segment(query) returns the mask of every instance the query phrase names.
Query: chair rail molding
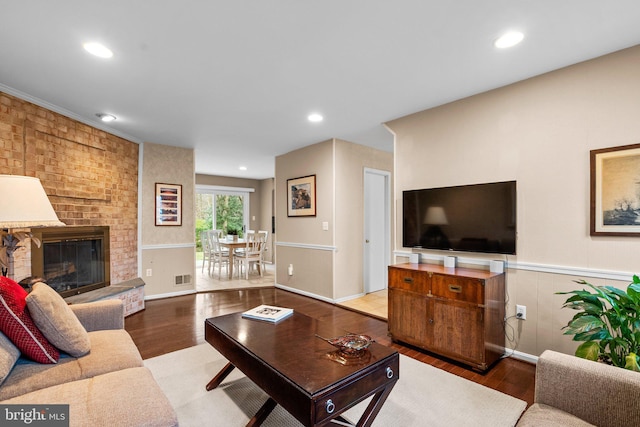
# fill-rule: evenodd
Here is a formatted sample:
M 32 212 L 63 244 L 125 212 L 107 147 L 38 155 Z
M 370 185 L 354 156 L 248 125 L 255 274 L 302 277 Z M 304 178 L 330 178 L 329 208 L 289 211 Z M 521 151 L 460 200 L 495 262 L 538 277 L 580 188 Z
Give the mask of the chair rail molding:
M 197 244 L 193 243 L 180 243 L 176 244 L 165 244 L 147 245 L 143 245 L 141 246 L 141 250 L 153 250 L 170 249 L 191 248 L 195 248 Z
M 276 242 L 276 246 L 289 247 L 320 250 L 337 252 L 338 250 L 336 246 L 326 245 L 321 245 L 301 243 L 285 242 Z

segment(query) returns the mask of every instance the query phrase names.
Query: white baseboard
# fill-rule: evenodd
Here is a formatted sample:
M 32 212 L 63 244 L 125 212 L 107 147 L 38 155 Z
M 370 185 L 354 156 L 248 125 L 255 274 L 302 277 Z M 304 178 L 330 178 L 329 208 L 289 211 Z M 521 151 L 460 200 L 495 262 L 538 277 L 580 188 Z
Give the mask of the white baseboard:
M 357 294 L 341 298 L 335 300 L 335 303 L 340 303 L 354 299 L 360 298 L 365 296 L 367 294 L 365 293 L 360 293 L 358 294 Z
M 289 287 L 277 283 L 276 282 L 275 287 L 281 289 L 309 297 L 334 304 L 336 302 L 333 299 L 312 293 Z
M 525 353 L 515 350 L 505 348 L 505 354 L 515 359 L 524 361 L 529 363 L 536 364 L 537 364 L 538 358 L 540 357 Z
M 189 289 L 189 290 L 173 292 L 169 293 L 150 295 L 145 295 L 144 299 L 145 301 L 150 300 L 160 299 L 172 297 L 188 295 L 197 293 L 195 289 Z

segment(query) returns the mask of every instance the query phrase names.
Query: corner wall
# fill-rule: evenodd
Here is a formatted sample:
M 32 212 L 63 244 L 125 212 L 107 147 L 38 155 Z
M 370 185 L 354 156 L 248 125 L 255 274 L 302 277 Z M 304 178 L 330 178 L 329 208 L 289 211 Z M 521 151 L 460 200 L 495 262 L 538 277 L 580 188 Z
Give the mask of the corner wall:
M 331 140 L 316 144 L 276 157 L 275 180 L 277 245 L 276 250 L 277 261 L 276 266 L 276 284 L 286 287 L 304 294 L 328 300 L 333 299 L 334 255 L 334 164 L 334 144 Z M 316 174 L 316 217 L 287 217 L 287 180 Z M 289 264 L 293 265 L 294 274 L 290 277 L 287 271 Z M 322 230 L 322 222 L 329 222 L 329 231 Z
M 571 354 L 577 345 L 560 331 L 574 313 L 560 308 L 566 297 L 555 292 L 577 289 L 574 279 L 583 278 L 599 285 L 604 283 L 625 288 L 634 272 L 639 273 L 640 237 L 593 237 L 589 235 L 589 150 L 640 143 L 640 46 L 631 48 L 446 105 L 395 120 L 387 124 L 395 134 L 395 163 L 396 245 L 399 263 L 411 250 L 402 247 L 402 190 L 513 180 L 518 180 L 518 229 L 517 256 L 500 257 L 508 262 L 507 284 L 508 300 L 507 315 L 515 315 L 515 304 L 527 305 L 527 321 L 511 320 L 507 321 L 507 335 L 513 349 L 536 356 L 547 348 Z M 462 260 L 476 267 L 484 267 L 492 256 L 458 253 Z M 437 261 L 444 254 L 432 251 L 426 255 Z
M 194 213 L 195 189 L 194 150 L 145 142 L 142 146 L 141 191 L 141 240 L 141 266 L 141 274 L 146 284 L 145 296 L 155 298 L 195 292 L 195 224 Z M 182 226 L 155 226 L 155 183 L 176 184 L 182 185 Z M 190 282 L 183 279 L 181 283 L 176 284 L 176 276 L 190 276 Z M 151 270 L 151 275 L 147 275 L 147 270 Z
M 364 292 L 363 273 L 364 191 L 364 167 L 392 171 L 393 154 L 344 141 L 334 139 L 309 146 L 283 155 L 276 158 L 276 177 L 275 181 L 277 246 L 276 282 L 278 286 L 332 302 L 359 295 Z M 316 193 L 317 213 L 316 217 L 287 217 L 287 180 L 316 174 Z M 294 274 L 290 277 L 287 271 L 289 264 L 293 265 Z M 325 221 L 328 225 L 328 230 L 322 230 Z

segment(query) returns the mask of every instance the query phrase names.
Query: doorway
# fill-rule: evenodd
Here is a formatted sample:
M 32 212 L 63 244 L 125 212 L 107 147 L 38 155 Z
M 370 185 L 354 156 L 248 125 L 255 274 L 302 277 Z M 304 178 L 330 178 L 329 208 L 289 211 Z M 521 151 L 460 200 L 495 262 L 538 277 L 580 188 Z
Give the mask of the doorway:
M 390 262 L 390 172 L 374 169 L 364 168 L 364 219 L 363 268 L 364 290 L 367 294 L 387 289 L 387 268 Z
M 249 215 L 250 193 L 255 190 L 240 188 L 202 185 L 196 185 L 195 208 L 196 267 L 197 274 L 196 287 L 203 276 L 201 274 L 206 270 L 202 242 L 202 232 L 213 229 L 222 230 L 224 235 L 234 232 L 240 236 L 248 229 Z

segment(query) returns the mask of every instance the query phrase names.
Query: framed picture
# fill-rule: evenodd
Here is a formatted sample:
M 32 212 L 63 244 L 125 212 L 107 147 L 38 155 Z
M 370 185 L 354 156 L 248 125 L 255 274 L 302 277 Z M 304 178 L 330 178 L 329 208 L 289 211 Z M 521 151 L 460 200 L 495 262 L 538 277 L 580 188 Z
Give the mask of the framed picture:
M 640 236 L 640 144 L 631 145 L 595 150 L 590 151 L 591 199 L 591 235 L 628 236 Z
M 312 216 L 316 216 L 316 175 L 312 175 L 308 176 L 287 180 L 287 191 L 288 213 L 288 217 Z
M 182 185 L 173 184 L 155 183 L 155 226 L 182 226 Z

